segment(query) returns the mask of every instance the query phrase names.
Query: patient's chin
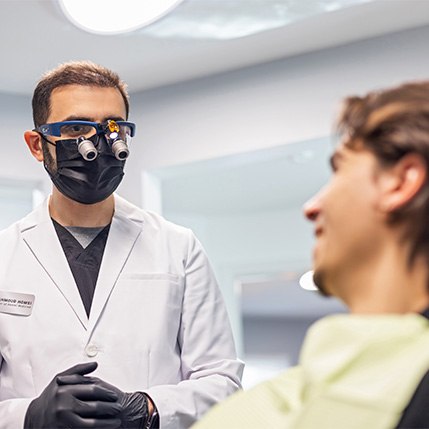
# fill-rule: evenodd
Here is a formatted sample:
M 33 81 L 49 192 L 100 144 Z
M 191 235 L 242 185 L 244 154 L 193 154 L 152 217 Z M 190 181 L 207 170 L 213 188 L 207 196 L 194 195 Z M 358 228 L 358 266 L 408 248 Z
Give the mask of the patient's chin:
M 313 281 L 316 286 L 317 287 L 319 292 L 322 296 L 329 297 L 331 296 L 326 287 L 326 283 L 325 282 L 323 273 L 319 270 L 315 270 L 313 274 Z

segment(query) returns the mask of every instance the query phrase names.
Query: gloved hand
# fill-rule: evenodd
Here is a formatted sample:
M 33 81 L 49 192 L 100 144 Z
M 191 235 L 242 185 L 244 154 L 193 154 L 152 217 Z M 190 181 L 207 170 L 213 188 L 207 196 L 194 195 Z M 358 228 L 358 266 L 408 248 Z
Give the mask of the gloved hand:
M 76 428 L 83 429 L 92 428 L 115 429 L 120 428 L 121 421 L 118 416 L 123 409 L 118 401 L 118 394 L 112 389 L 94 383 L 91 377 L 85 377 L 85 375 L 94 371 L 97 367 L 97 362 L 91 362 L 74 366 L 55 376 L 39 397 L 31 402 L 26 414 L 24 424 L 24 429 L 43 429 Z M 74 377 L 74 383 L 61 383 L 60 380 L 64 377 Z
M 77 373 L 58 376 L 57 381 L 59 385 L 75 385 L 83 383 L 87 380 L 91 382 L 92 385 L 97 387 L 104 391 L 114 392 L 117 397 L 117 402 L 120 406 L 121 410 L 117 416 L 121 421 L 121 428 L 134 429 L 144 428 L 149 418 L 148 401 L 146 395 L 140 392 L 127 393 L 122 391 L 116 387 L 96 377 L 87 377 Z

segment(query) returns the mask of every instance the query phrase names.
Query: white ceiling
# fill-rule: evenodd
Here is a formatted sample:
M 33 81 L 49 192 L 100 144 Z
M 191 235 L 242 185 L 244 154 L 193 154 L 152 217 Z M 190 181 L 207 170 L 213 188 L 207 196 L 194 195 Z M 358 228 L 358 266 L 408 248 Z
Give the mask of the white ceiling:
M 2 65 L 0 69 L 0 91 L 24 94 L 31 94 L 34 84 L 42 73 L 61 62 L 77 59 L 90 59 L 114 69 L 128 82 L 131 92 L 152 88 L 248 66 L 392 32 L 429 24 L 429 0 L 377 0 L 328 13 L 312 15 L 306 18 L 301 17 L 294 23 L 246 37 L 229 40 L 198 39 L 167 31 L 170 24 L 179 18 L 198 34 L 198 24 L 206 21 L 212 23 L 214 14 L 219 18 L 218 25 L 226 26 L 238 17 L 241 12 L 244 16 L 266 15 L 269 8 L 281 5 L 312 4 L 312 14 L 319 4 L 332 0 L 265 0 L 185 0 L 168 18 L 146 29 L 118 36 L 99 36 L 83 32 L 69 23 L 63 15 L 56 0 L 0 0 L 0 15 L 2 19 L 0 30 Z M 279 26 L 278 22 L 271 26 Z

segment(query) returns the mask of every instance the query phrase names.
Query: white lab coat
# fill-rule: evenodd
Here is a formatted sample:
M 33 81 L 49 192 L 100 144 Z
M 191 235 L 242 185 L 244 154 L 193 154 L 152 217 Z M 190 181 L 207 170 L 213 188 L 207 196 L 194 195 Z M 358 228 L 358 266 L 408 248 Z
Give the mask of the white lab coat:
M 237 360 L 226 309 L 204 251 L 190 230 L 168 222 L 158 215 L 141 210 L 115 195 L 115 210 L 97 282 L 90 315 L 88 319 L 76 285 L 49 215 L 47 201 L 26 217 L 0 233 L 0 290 L 34 294 L 35 300 L 30 317 L 0 313 L 0 429 L 16 429 L 22 427 L 27 408 L 32 399 L 38 396 L 57 373 L 80 362 L 97 361 L 99 365 L 95 375 L 125 391 L 143 391 L 148 393 L 158 407 L 162 429 L 187 428 L 213 405 L 239 388 L 243 364 Z

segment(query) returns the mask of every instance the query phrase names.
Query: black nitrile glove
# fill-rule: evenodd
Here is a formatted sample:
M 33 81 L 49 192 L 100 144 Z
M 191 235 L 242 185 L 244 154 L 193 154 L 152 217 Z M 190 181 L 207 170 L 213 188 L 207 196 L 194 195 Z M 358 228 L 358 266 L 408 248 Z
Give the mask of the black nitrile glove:
M 59 376 L 57 379 L 58 384 L 63 385 L 75 385 L 83 382 L 83 380 L 90 380 L 91 384 L 105 390 L 110 391 L 115 393 L 117 397 L 117 403 L 121 406 L 121 411 L 117 416 L 121 421 L 121 428 L 134 429 L 144 428 L 149 417 L 147 397 L 143 393 L 139 392 L 127 393 L 122 391 L 116 387 L 96 377 L 85 377 L 79 374 L 72 374 Z
M 94 383 L 91 378 L 83 375 L 93 372 L 97 367 L 97 362 L 91 362 L 74 366 L 61 373 L 56 375 L 40 396 L 31 402 L 26 414 L 24 424 L 24 429 L 48 429 L 73 428 L 85 429 L 89 428 L 118 429 L 121 425 L 121 421 L 118 416 L 122 410 L 121 406 L 118 402 L 118 396 L 116 392 L 106 386 L 101 386 Z M 75 377 L 75 383 L 64 384 L 60 382 L 62 377 Z

